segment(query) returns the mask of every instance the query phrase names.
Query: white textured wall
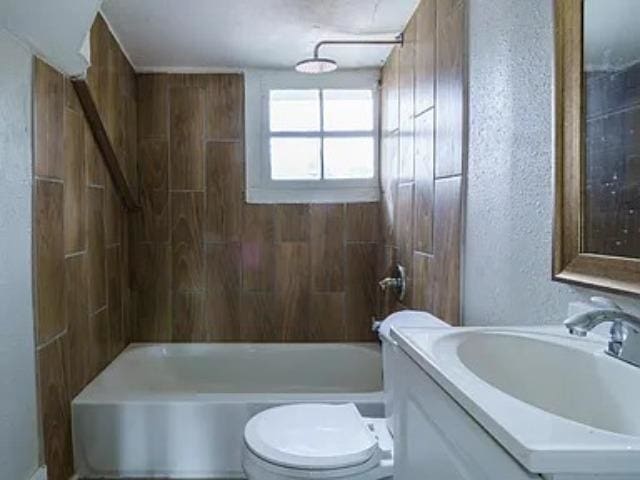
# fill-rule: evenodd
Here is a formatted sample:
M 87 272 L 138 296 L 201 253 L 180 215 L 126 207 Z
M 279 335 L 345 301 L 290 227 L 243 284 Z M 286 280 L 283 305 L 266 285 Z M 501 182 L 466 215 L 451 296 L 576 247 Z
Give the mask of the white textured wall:
M 587 298 L 597 292 L 551 282 L 552 194 L 552 83 L 553 49 L 552 0 L 469 0 L 469 147 L 466 233 L 464 260 L 463 322 L 467 325 L 493 325 L 557 323 L 565 318 L 568 301 Z M 638 301 L 617 298 L 629 308 L 640 308 Z
M 32 300 L 31 257 L 31 186 L 32 166 L 31 143 L 31 79 L 32 55 L 0 28 L 0 316 L 0 479 L 21 480 L 30 478 L 38 464 L 38 442 L 36 396 L 35 391 L 35 361 Z

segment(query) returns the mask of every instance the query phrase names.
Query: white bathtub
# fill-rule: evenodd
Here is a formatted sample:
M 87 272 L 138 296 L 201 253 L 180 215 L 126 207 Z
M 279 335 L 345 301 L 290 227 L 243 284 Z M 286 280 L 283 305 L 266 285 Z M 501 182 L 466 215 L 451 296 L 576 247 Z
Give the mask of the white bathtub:
M 158 477 L 181 478 L 242 478 L 241 463 L 242 434 L 245 423 L 258 412 L 279 404 L 301 402 L 355 402 L 364 415 L 382 417 L 383 410 L 380 348 L 374 344 L 135 344 L 130 346 L 74 399 L 72 407 L 74 450 L 76 469 L 80 478 Z

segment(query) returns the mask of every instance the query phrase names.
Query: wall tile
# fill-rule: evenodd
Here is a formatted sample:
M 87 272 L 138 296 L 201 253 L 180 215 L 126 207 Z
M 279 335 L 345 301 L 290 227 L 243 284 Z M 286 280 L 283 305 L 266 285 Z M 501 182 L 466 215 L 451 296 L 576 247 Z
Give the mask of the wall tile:
M 87 192 L 88 203 L 87 214 L 88 257 L 89 273 L 89 308 L 91 314 L 106 306 L 106 274 L 104 212 L 104 189 L 100 188 L 88 187 Z
M 122 226 L 124 215 L 124 213 L 121 200 L 111 182 L 107 182 L 107 186 L 105 192 L 105 242 L 108 247 L 120 243 L 122 234 Z
M 205 237 L 207 241 L 239 240 L 242 226 L 243 193 L 244 189 L 243 147 L 240 142 L 208 142 L 206 152 L 206 174 L 207 206 L 205 232 Z
M 52 480 L 67 480 L 74 472 L 73 467 L 70 404 L 70 399 L 68 389 L 68 368 L 69 362 L 67 349 L 64 337 L 57 339 L 38 350 L 37 355 L 40 405 L 42 422 L 42 434 L 44 442 L 44 460 L 47 467 L 48 478 Z
M 198 192 L 194 193 L 179 193 L 173 192 L 171 196 L 172 250 L 172 287 L 174 291 L 200 290 L 204 289 L 204 280 L 203 263 L 204 259 L 202 230 L 203 226 L 203 194 Z
M 70 359 L 69 382 L 69 392 L 71 397 L 77 395 L 87 383 L 90 378 L 89 359 L 89 322 L 86 254 L 80 254 L 65 259 L 66 309 L 67 323 L 68 327 L 67 342 Z
M 416 118 L 416 140 L 414 210 L 414 249 L 426 253 L 433 252 L 432 238 L 433 222 L 434 161 L 434 131 L 433 112 L 429 111 Z
M 415 113 L 418 114 L 434 106 L 435 84 L 435 65 L 436 4 L 436 0 L 422 0 L 420 3 L 416 12 L 416 41 L 415 74 Z
M 175 342 L 206 342 L 209 340 L 208 327 L 205 321 L 204 309 L 205 303 L 204 293 L 200 292 L 174 292 L 172 306 L 172 340 Z
M 464 36 L 465 16 L 464 3 L 457 0 L 437 0 L 437 40 L 436 107 L 437 111 L 436 120 L 436 177 L 443 177 L 462 173 L 462 162 L 464 138 L 463 120 L 464 116 Z
M 171 188 L 175 190 L 204 190 L 204 105 L 203 101 L 204 95 L 203 89 L 191 87 L 170 88 L 170 176 Z
M 68 78 L 64 78 L 64 104 L 66 108 L 70 109 L 76 113 L 83 114 L 83 110 L 76 93 L 72 81 Z
M 169 114 L 168 85 L 167 75 L 157 74 L 149 75 L 143 74 L 137 76 L 138 106 L 138 135 L 140 139 L 157 138 L 164 139 L 168 139 L 168 122 Z
M 243 291 L 241 295 L 240 310 L 240 332 L 239 339 L 246 342 L 263 342 L 284 341 L 284 335 L 282 319 L 278 314 L 276 307 L 275 293 L 269 292 L 253 292 Z
M 410 299 L 412 308 L 425 311 L 432 311 L 433 305 L 431 294 L 434 285 L 429 284 L 433 277 L 430 271 L 433 257 L 420 252 L 413 252 L 412 285 L 412 298 Z
M 311 263 L 314 291 L 323 292 L 338 292 L 343 290 L 344 286 L 345 248 L 346 227 L 345 220 L 345 208 L 343 204 L 313 204 L 311 208 Z
M 339 342 L 347 339 L 347 322 L 345 316 L 345 295 L 342 291 L 341 293 L 312 293 L 310 299 L 310 304 L 308 326 L 308 336 L 307 340 L 315 342 Z
M 415 16 L 410 22 L 405 32 L 405 42 L 400 51 L 400 115 L 399 126 L 400 130 L 399 177 L 401 182 L 405 182 L 412 181 L 414 176 L 414 112 L 415 90 L 415 57 L 416 29 Z
M 84 123 L 85 139 L 86 185 L 91 186 L 104 186 L 106 173 L 102 157 L 93 137 L 91 130 L 85 119 Z
M 234 74 L 222 75 L 214 75 L 208 83 L 206 94 L 206 101 L 207 123 L 206 135 L 208 139 L 240 139 L 243 133 L 244 89 L 243 75 Z
M 39 345 L 59 334 L 65 329 L 65 308 L 63 295 L 65 282 L 63 212 L 63 183 L 36 180 L 35 223 L 36 262 L 35 266 L 36 276 L 37 312 L 37 336 Z
M 271 291 L 273 287 L 273 279 L 274 247 L 273 243 L 274 229 L 274 210 L 272 205 L 245 205 L 243 212 L 242 255 L 242 277 L 243 289 L 249 291 Z
M 134 234 L 136 241 L 151 241 L 159 243 L 165 243 L 170 241 L 170 231 L 169 218 L 170 214 L 169 203 L 169 192 L 165 190 L 152 190 L 150 191 L 143 191 L 140 197 L 141 207 L 141 211 L 133 213 L 134 223 Z
M 140 179 L 141 187 L 148 191 L 159 190 L 168 190 L 168 171 L 169 167 L 168 144 L 167 140 L 150 139 L 139 141 L 138 152 L 138 159 L 141 175 Z
M 44 62 L 36 58 L 34 68 L 34 138 L 35 160 L 34 170 L 36 175 L 62 179 L 64 174 L 63 139 L 64 80 L 62 75 Z
M 370 242 L 376 242 L 380 237 L 380 226 L 379 219 L 380 203 L 354 203 L 346 205 L 347 225 L 347 241 Z
M 171 285 L 172 251 L 170 245 L 146 244 L 137 244 L 131 259 L 132 269 L 132 288 L 137 294 L 134 299 L 135 305 L 135 322 L 133 334 L 133 340 L 137 341 L 164 342 L 171 340 L 172 332 L 171 318 L 172 314 L 171 305 Z
M 396 208 L 396 244 L 398 248 L 398 260 L 409 272 L 411 267 L 413 246 L 413 208 L 414 184 L 410 183 L 400 185 L 398 189 L 398 200 Z
M 453 325 L 457 325 L 459 321 L 460 297 L 460 233 L 461 211 L 461 193 L 462 181 L 461 177 L 452 177 L 436 181 L 435 188 L 435 222 L 434 237 L 435 265 L 431 270 L 432 276 L 429 281 L 433 287 L 433 314 Z
M 382 115 L 382 131 L 383 135 L 387 135 L 392 132 L 396 131 L 399 127 L 399 71 L 400 47 L 394 47 L 387 60 L 382 71 L 382 97 L 383 99 L 381 107 Z
M 64 220 L 65 250 L 67 254 L 85 250 L 85 211 L 86 205 L 85 196 L 86 192 L 85 185 L 85 140 L 83 119 L 81 115 L 68 108 L 64 108 L 64 156 L 65 160 L 64 189 Z
M 275 206 L 276 237 L 276 241 L 283 242 L 301 242 L 308 241 L 310 233 L 310 206 L 307 204 L 280 204 Z
M 310 253 L 308 243 L 299 243 L 289 242 L 276 245 L 276 260 L 275 265 L 276 287 L 276 314 L 282 323 L 280 338 L 284 341 L 304 341 L 308 337 L 307 330 L 307 324 L 309 316 L 309 305 L 310 283 L 309 261 Z
M 240 304 L 242 288 L 242 270 L 241 247 L 240 243 L 230 243 L 226 244 L 213 244 L 207 245 L 207 260 L 206 322 L 211 335 L 211 341 L 240 340 Z
M 110 339 L 111 332 L 109 323 L 108 308 L 104 307 L 90 316 L 89 320 L 90 336 L 90 365 L 92 373 L 91 378 L 95 377 L 98 374 L 108 365 L 111 360 L 110 353 L 111 352 Z
M 125 341 L 123 323 L 123 295 L 121 269 L 121 250 L 119 246 L 115 246 L 107 249 L 106 253 L 107 265 L 107 286 L 108 308 L 107 316 L 110 330 L 110 340 L 109 344 L 110 350 L 109 357 L 113 358 L 119 354 L 125 347 Z
M 346 295 L 346 318 L 350 320 L 346 326 L 346 338 L 351 341 L 372 341 L 375 337 L 371 331 L 371 320 L 377 313 L 378 294 L 377 289 L 377 264 L 378 246 L 374 244 L 347 244 L 347 278 L 345 287 Z

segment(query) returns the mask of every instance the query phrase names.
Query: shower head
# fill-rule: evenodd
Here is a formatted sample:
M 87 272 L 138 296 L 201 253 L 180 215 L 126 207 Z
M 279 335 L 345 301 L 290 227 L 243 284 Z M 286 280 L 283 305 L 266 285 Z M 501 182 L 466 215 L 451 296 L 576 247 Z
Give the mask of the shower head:
M 299 62 L 295 66 L 295 70 L 301 73 L 310 74 L 320 74 L 335 71 L 338 67 L 337 63 L 332 59 L 320 57 L 319 50 L 323 45 L 337 45 L 341 46 L 348 45 L 392 45 L 396 44 L 403 45 L 403 34 L 401 33 L 393 39 L 385 40 L 327 40 L 317 43 L 314 49 L 314 54 L 312 58 L 305 59 Z
M 313 58 L 306 59 L 296 63 L 295 70 L 301 73 L 310 74 L 319 74 L 326 73 L 334 71 L 338 68 L 337 63 L 333 60 L 326 58 L 315 57 Z

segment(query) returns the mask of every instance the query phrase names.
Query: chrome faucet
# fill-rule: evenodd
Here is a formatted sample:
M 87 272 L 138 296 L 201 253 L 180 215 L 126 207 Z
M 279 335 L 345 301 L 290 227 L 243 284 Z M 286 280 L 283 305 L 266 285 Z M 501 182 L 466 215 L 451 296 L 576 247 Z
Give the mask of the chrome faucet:
M 640 318 L 623 311 L 620 307 L 610 300 L 594 296 L 591 300 L 596 307 L 595 309 L 573 315 L 563 322 L 570 334 L 583 337 L 599 324 L 606 322 L 612 322 L 609 334 L 609 341 L 605 353 L 615 358 L 640 367 Z

